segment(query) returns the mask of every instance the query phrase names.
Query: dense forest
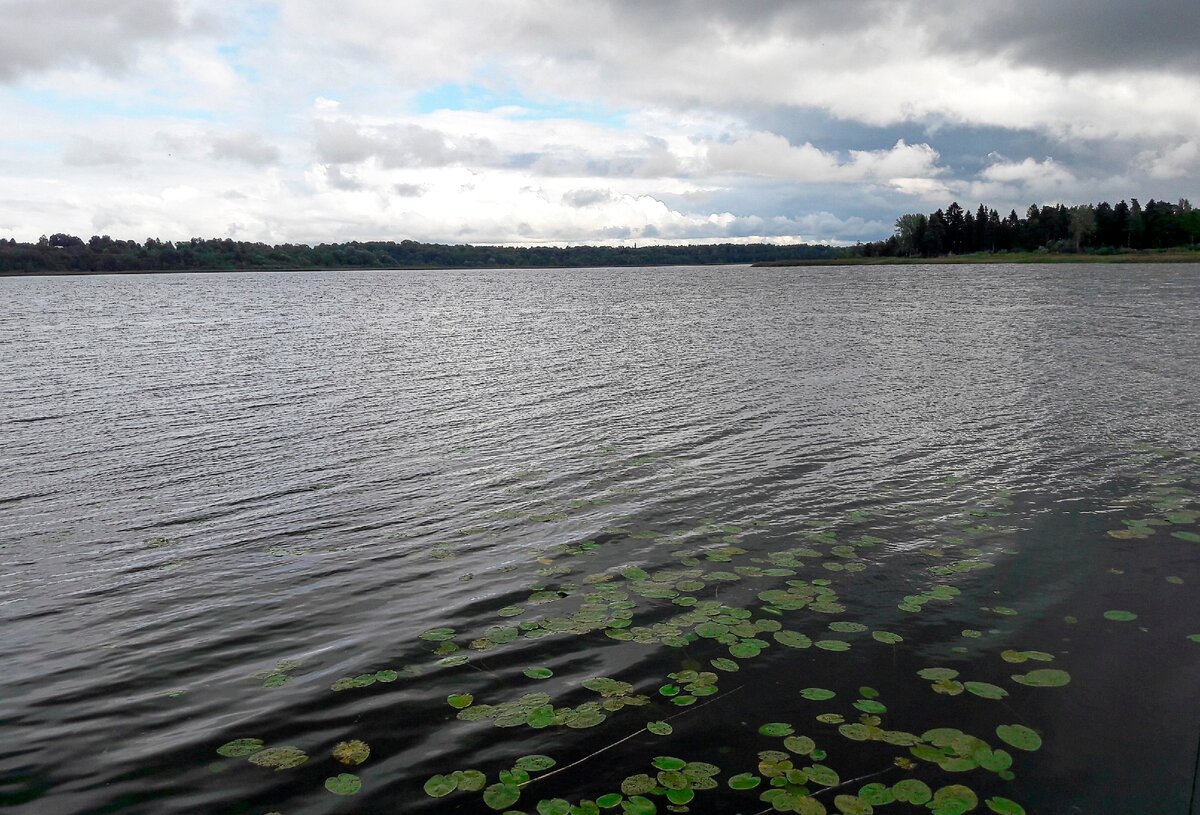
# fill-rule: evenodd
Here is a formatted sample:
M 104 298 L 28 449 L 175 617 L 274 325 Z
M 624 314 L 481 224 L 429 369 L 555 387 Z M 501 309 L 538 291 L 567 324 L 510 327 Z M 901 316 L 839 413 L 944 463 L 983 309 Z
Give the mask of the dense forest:
M 280 269 L 513 268 L 530 268 L 733 264 L 794 259 L 830 259 L 838 256 L 838 250 L 825 246 L 788 246 L 761 244 L 676 245 L 633 247 L 511 247 L 429 244 L 406 240 L 399 242 L 353 242 L 312 246 L 288 244 L 276 246 L 225 239 L 198 239 L 176 242 L 149 239 L 142 243 L 95 235 L 86 242 L 76 236 L 55 234 L 31 244 L 0 239 L 0 274 Z
M 1200 213 L 1185 199 L 1175 204 L 1150 200 L 1143 208 L 1136 198 L 1129 203 L 1065 206 L 1030 206 L 1022 219 L 1014 210 L 1004 217 L 981 204 L 975 212 L 954 203 L 929 215 L 907 214 L 896 220 L 895 233 L 885 240 L 846 247 L 758 244 L 666 245 L 635 247 L 516 247 L 428 244 L 409 240 L 310 245 L 285 244 L 276 246 L 228 239 L 199 239 L 175 242 L 151 238 L 142 243 L 96 235 L 87 240 L 58 232 L 33 244 L 0 238 L 0 274 L 282 269 L 513 268 L 592 267 L 735 264 L 795 260 L 833 260 L 866 257 L 936 257 L 977 253 L 1039 252 L 1105 254 L 1184 247 L 1200 249 Z
M 974 213 L 954 203 L 929 215 L 907 214 L 897 219 L 895 234 L 886 240 L 855 247 L 860 256 L 935 257 L 964 254 L 1009 252 L 1108 253 L 1133 250 L 1155 250 L 1196 245 L 1200 238 L 1200 213 L 1185 198 L 1176 204 L 1151 200 L 1143 208 L 1135 197 L 1128 203 L 1067 206 L 1030 206 L 1022 219 L 1014 209 L 1005 217 L 981 204 Z

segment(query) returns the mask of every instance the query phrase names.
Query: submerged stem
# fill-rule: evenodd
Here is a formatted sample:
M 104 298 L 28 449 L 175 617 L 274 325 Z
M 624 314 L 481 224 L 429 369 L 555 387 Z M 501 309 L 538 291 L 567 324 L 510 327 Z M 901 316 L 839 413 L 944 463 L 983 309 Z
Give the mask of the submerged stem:
M 593 758 L 610 749 L 649 731 L 645 726 L 638 730 L 581 758 L 574 762 L 524 782 L 516 786 L 521 788 L 550 777 L 556 774 L 575 767 Z M 662 721 L 668 721 L 681 716 L 725 698 L 741 690 L 743 686 L 739 686 L 723 694 L 717 696 L 705 703 L 693 706 Z

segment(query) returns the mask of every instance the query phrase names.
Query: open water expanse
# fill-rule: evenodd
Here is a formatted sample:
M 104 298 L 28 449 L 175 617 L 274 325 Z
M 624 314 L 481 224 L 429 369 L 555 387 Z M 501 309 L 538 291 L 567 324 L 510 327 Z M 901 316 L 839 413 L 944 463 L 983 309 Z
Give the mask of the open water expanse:
M 16 813 L 228 814 L 419 813 L 848 813 L 1184 815 L 1195 802 L 1200 690 L 1200 265 L 748 269 L 744 268 L 110 276 L 0 279 L 0 810 Z

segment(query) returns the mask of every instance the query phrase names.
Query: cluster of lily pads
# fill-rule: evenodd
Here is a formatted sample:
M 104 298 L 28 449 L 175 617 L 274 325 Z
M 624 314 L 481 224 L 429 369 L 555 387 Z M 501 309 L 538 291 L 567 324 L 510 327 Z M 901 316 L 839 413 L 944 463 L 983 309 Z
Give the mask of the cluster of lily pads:
M 861 531 L 874 515 L 858 509 L 842 517 L 809 521 L 782 550 L 763 552 L 742 546 L 758 527 L 707 521 L 675 533 L 612 527 L 589 539 L 555 544 L 534 554 L 533 576 L 521 600 L 495 610 L 501 621 L 471 633 L 442 625 L 419 634 L 421 654 L 408 664 L 342 678 L 333 683 L 333 691 L 361 690 L 471 663 L 476 655 L 543 638 L 603 635 L 595 640 L 678 650 L 684 667 L 665 674 L 656 692 L 612 677 L 594 677 L 577 684 L 601 697 L 571 705 L 556 704 L 551 693 L 529 691 L 507 701 L 479 704 L 470 689 L 450 694 L 445 700 L 461 723 L 489 721 L 494 727 L 592 728 L 641 707 L 652 715 L 631 734 L 568 766 L 572 767 L 641 734 L 669 737 L 675 728 L 666 720 L 691 713 L 699 702 L 720 703 L 722 679 L 768 652 L 785 665 L 793 649 L 843 653 L 863 642 L 898 647 L 904 637 L 847 618 L 847 605 L 837 581 L 854 581 L 878 565 L 864 554 L 887 540 Z M 1023 815 L 1023 806 L 1001 795 L 984 798 L 962 783 L 937 785 L 929 774 L 989 772 L 990 783 L 1015 779 L 1013 750 L 1033 753 L 1041 747 L 1042 735 L 1025 724 L 998 724 L 993 742 L 948 726 L 910 732 L 882 726 L 888 709 L 874 689 L 863 685 L 848 710 L 817 713 L 814 724 L 845 748 L 872 752 L 882 771 L 909 775 L 895 782 L 843 780 L 827 751 L 789 722 L 769 722 L 756 729 L 761 738 L 782 739 L 781 748 L 761 750 L 755 767 L 737 767 L 722 786 L 717 765 L 665 756 L 655 757 L 651 771 L 629 775 L 613 791 L 576 800 L 537 797 L 531 805 L 539 815 L 597 815 L 604 811 L 649 815 L 659 811 L 684 812 L 708 792 L 754 793 L 768 811 L 823 815 L 832 808 L 844 815 L 865 815 L 893 803 L 926 807 L 934 815 L 962 815 L 984 805 L 1000 815 Z M 995 540 L 1012 532 L 1013 494 L 1002 489 L 947 516 L 943 509 L 911 524 L 913 555 L 929 559 L 920 585 L 895 601 L 899 611 L 918 615 L 932 603 L 955 604 L 963 589 L 944 581 L 993 567 L 1006 551 Z M 482 770 L 458 770 L 429 777 L 423 790 L 434 799 L 458 793 L 479 793 L 485 806 L 508 815 L 526 815 L 513 809 L 557 762 L 545 755 L 524 756 L 491 780 Z M 1109 539 L 1140 542 L 1166 531 L 1178 542 L 1199 542 L 1195 493 L 1175 477 L 1131 495 L 1129 506 L 1149 506 L 1152 512 L 1109 531 Z M 917 673 L 941 697 L 972 696 L 1004 704 L 1011 690 L 981 679 L 964 677 L 958 668 L 933 666 Z M 598 569 L 594 564 L 623 537 L 660 545 L 675 562 L 654 570 L 626 563 Z M 238 739 L 217 752 L 281 770 L 301 765 L 308 757 L 296 747 L 267 747 L 256 739 Z M 1004 647 L 1002 628 L 961 630 L 975 651 L 996 655 L 1009 664 L 1055 662 L 1054 653 Z M 1032 667 L 1009 678 L 1024 688 L 1063 688 L 1071 675 L 1061 667 Z M 520 511 L 512 516 L 547 524 L 604 501 L 596 498 L 545 512 Z M 520 671 L 526 680 L 564 691 L 551 669 L 535 665 Z M 331 793 L 353 794 L 362 782 L 344 772 L 325 782 Z M 283 684 L 296 665 L 281 663 L 261 677 L 270 688 Z M 838 697 L 832 689 L 804 688 L 799 697 L 824 703 Z M 1019 609 L 995 603 L 981 610 L 1001 620 L 1019 613 Z M 1110 609 L 1103 617 L 1116 623 L 1137 620 L 1136 612 Z M 441 560 L 454 555 L 444 546 L 432 554 Z M 681 709 L 669 715 L 657 712 L 662 704 Z

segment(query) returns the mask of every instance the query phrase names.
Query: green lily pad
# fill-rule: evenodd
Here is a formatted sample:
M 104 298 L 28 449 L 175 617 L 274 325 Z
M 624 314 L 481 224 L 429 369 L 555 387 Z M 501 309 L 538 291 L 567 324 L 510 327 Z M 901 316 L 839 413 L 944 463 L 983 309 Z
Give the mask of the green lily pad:
M 333 748 L 332 755 L 340 763 L 352 766 L 361 764 L 366 761 L 370 754 L 370 748 L 366 743 L 360 740 L 354 740 L 347 742 L 340 742 Z
M 452 708 L 460 710 L 468 707 L 473 703 L 474 699 L 473 695 L 469 693 L 463 693 L 461 694 L 452 694 L 446 698 L 448 703 Z
M 821 688 L 805 688 L 799 694 L 804 698 L 813 701 L 825 701 L 836 697 L 836 692 Z
M 231 741 L 221 746 L 215 751 L 220 755 L 226 757 L 243 757 L 251 755 L 264 749 L 264 743 L 262 739 L 248 738 L 243 738 Z
M 973 681 L 968 681 L 963 683 L 964 688 L 970 693 L 983 698 L 996 700 L 1001 699 L 1009 695 L 1005 689 L 990 683 Z
M 358 776 L 346 773 L 325 779 L 325 788 L 330 792 L 337 795 L 347 796 L 356 794 L 361 790 L 362 783 Z
M 451 628 L 446 628 L 436 628 L 428 630 L 419 635 L 419 639 L 432 642 L 443 642 L 452 639 L 455 635 L 455 630 Z
M 877 641 L 886 644 L 896 644 L 903 641 L 903 637 L 893 632 L 878 630 L 872 632 L 872 637 Z
M 523 673 L 526 677 L 533 679 L 540 680 L 548 679 L 554 676 L 553 670 L 543 667 L 532 667 L 524 670 Z
M 1121 610 L 1110 610 L 1103 613 L 1104 618 L 1112 621 L 1129 622 L 1137 619 L 1138 615 L 1132 612 Z
M 827 787 L 833 787 L 840 784 L 840 778 L 836 771 L 824 765 L 816 764 L 804 768 L 804 772 L 813 783 Z
M 935 793 L 929 807 L 934 815 L 961 815 L 976 808 L 979 802 L 976 794 L 968 787 L 956 784 L 940 788 Z
M 556 766 L 556 761 L 552 758 L 548 756 L 538 754 L 522 756 L 514 764 L 514 768 L 530 772 L 541 772 Z
M 257 765 L 274 769 L 278 771 L 294 768 L 307 761 L 309 757 L 301 749 L 291 746 L 283 746 L 264 749 L 249 756 L 249 761 Z
M 839 640 L 821 640 L 814 643 L 817 648 L 832 652 L 842 652 L 850 650 L 851 647 L 849 643 Z
M 624 815 L 655 815 L 657 811 L 655 804 L 650 800 L 644 797 L 635 795 L 622 803 L 623 811 Z
M 733 660 L 722 657 L 711 660 L 711 663 L 713 667 L 726 672 L 735 672 L 741 669 L 740 668 L 739 664 Z
M 616 793 L 609 793 L 596 798 L 596 804 L 601 808 L 608 809 L 617 807 L 623 800 L 623 796 Z
M 953 680 L 960 674 L 957 670 L 941 667 L 936 667 L 932 668 L 926 668 L 916 672 L 921 678 L 932 681 L 947 680 Z
M 539 815 L 570 815 L 571 805 L 568 801 L 563 799 L 545 799 L 538 802 L 536 809 Z
M 1025 809 L 1018 803 L 1006 798 L 998 796 L 986 800 L 986 804 L 991 810 L 999 815 L 1025 815 Z
M 656 721 L 654 722 L 650 722 L 646 725 L 646 729 L 653 734 L 663 736 L 670 735 L 673 731 L 673 727 L 668 723 L 664 721 Z
M 896 797 L 891 787 L 885 784 L 879 783 L 871 783 L 864 786 L 859 790 L 858 797 L 867 803 L 873 806 L 883 806 L 894 802 Z
M 390 669 L 378 671 L 375 675 L 374 674 L 376 681 L 383 683 L 391 683 L 396 681 L 399 677 L 399 672 Z
M 642 773 L 627 777 L 621 783 L 620 787 L 622 792 L 627 796 L 636 796 L 651 792 L 657 788 L 657 781 L 646 774 Z
M 506 810 L 520 799 L 520 788 L 512 784 L 493 784 L 486 789 L 483 794 L 483 801 L 490 808 L 494 810 Z M 429 792 L 427 784 L 426 791 Z
M 481 772 L 477 770 L 466 770 L 453 773 L 458 780 L 458 788 L 463 791 L 476 792 L 483 789 L 486 785 L 486 776 Z
M 1200 543 L 1200 534 L 1188 531 L 1174 531 L 1170 533 L 1172 537 L 1191 543 Z
M 854 795 L 843 794 L 835 797 L 834 803 L 838 810 L 845 815 L 872 815 L 874 809 L 872 805 L 858 796 Z
M 852 723 L 839 726 L 838 731 L 845 737 L 854 741 L 866 741 L 870 739 L 871 735 L 870 728 L 863 724 L 859 723 Z
M 785 723 L 769 723 L 761 726 L 758 732 L 762 735 L 770 737 L 784 737 L 792 735 L 794 732 L 792 725 Z
M 828 628 L 833 631 L 841 633 L 856 633 L 868 630 L 868 627 L 860 623 L 848 621 L 836 621 L 828 624 Z
M 458 786 L 458 777 L 453 775 L 442 775 L 438 774 L 431 777 L 424 783 L 424 790 L 428 796 L 437 798 L 444 797 L 455 791 Z
M 1035 731 L 1023 725 L 1016 724 L 1012 725 L 1001 725 L 996 728 L 996 734 L 1004 742 L 1018 749 L 1032 752 L 1038 750 L 1042 745 L 1042 739 Z
M 897 801 L 914 804 L 919 806 L 928 803 L 932 798 L 932 791 L 926 783 L 917 779 L 905 779 L 893 785 L 892 790 Z
M 1059 687 L 1067 685 L 1070 681 L 1070 676 L 1068 672 L 1056 669 L 1038 669 L 1022 675 L 1013 675 L 1012 679 L 1017 683 L 1032 687 Z
M 727 783 L 730 788 L 736 790 L 748 790 L 756 788 L 760 785 L 762 781 L 761 777 L 748 773 L 742 773 L 729 778 Z
M 789 751 L 798 755 L 810 755 L 816 748 L 816 744 L 810 737 L 804 736 L 790 736 L 784 739 L 784 747 Z
M 678 771 L 683 769 L 687 766 L 687 762 L 676 757 L 668 756 L 658 756 L 653 759 L 652 764 L 658 769 L 664 771 Z
M 800 649 L 808 648 L 813 644 L 811 638 L 801 633 L 787 630 L 780 630 L 773 633 L 772 636 L 778 643 L 788 647 Z

